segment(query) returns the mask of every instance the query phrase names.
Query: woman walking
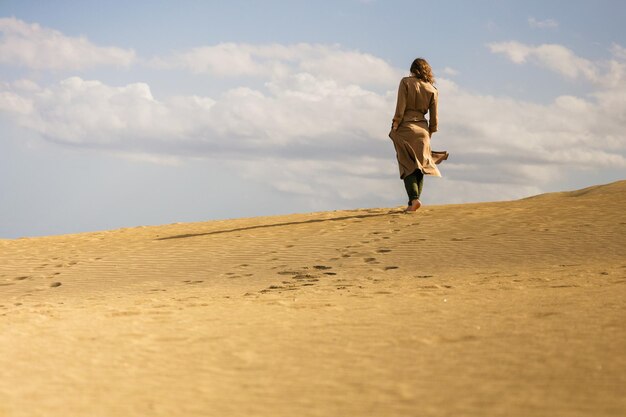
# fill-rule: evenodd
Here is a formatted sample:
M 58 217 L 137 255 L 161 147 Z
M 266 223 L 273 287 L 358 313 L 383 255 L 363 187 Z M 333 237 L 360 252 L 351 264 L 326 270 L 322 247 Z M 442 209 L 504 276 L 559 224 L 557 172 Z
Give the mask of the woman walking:
M 411 75 L 402 79 L 399 86 L 396 109 L 389 135 L 394 144 L 400 171 L 400 177 L 404 182 L 409 200 L 405 213 L 414 212 L 422 206 L 419 199 L 423 187 L 424 175 L 432 175 L 442 177 L 436 165 L 448 157 L 448 152 L 431 152 L 430 139 L 433 133 L 437 131 L 438 123 L 437 111 L 438 99 L 438 93 L 434 85 L 435 80 L 430 66 L 425 59 L 417 58 L 413 62 L 410 68 Z M 428 111 L 429 119 L 424 118 Z

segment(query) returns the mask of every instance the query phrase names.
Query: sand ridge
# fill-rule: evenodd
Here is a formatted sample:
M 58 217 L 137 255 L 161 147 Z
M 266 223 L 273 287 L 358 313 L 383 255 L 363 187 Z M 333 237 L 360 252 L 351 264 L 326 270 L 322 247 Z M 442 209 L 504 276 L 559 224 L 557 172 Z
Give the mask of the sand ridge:
M 520 416 L 623 415 L 626 408 L 623 388 L 626 384 L 626 331 L 623 325 L 626 307 L 626 181 L 571 192 L 553 193 L 516 201 L 426 207 L 409 216 L 396 209 L 363 209 L 133 228 L 93 233 L 0 241 L 0 416 L 113 415 L 319 416 L 498 415 Z

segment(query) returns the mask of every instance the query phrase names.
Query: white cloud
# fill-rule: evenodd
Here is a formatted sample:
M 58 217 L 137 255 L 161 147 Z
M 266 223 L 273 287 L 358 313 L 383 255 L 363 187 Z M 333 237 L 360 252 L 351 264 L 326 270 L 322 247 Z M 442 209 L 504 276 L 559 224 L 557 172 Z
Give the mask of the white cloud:
M 32 103 L 29 99 L 25 98 L 20 95 L 10 91 L 0 91 L 0 111 L 3 111 L 20 115 L 29 115 L 33 112 Z
M 148 85 L 144 83 L 135 83 L 120 87 L 109 86 L 99 81 L 90 81 L 75 77 L 70 77 L 48 88 L 21 92 L 19 97 L 27 103 L 28 112 L 23 112 L 17 119 L 19 124 L 33 130 L 54 141 L 76 145 L 103 147 L 114 149 L 131 149 L 142 151 L 146 148 L 146 141 L 157 147 L 160 139 L 166 138 L 168 143 L 176 143 L 189 137 L 203 122 L 196 117 L 200 117 L 203 111 L 213 106 L 214 100 L 192 96 L 171 98 L 165 102 L 155 100 Z M 10 91 L 4 93 L 18 95 Z
M 559 24 L 556 20 L 552 19 L 538 20 L 533 17 L 529 17 L 528 19 L 528 23 L 531 28 L 546 29 L 551 29 L 558 28 Z
M 451 82 L 447 81 L 440 86 L 440 96 L 449 98 L 445 106 L 441 106 L 442 120 L 447 120 L 445 135 L 451 148 L 465 153 L 460 155 L 461 162 L 482 161 L 502 178 L 512 181 L 517 174 L 522 182 L 529 177 L 527 173 L 510 171 L 530 166 L 537 170 L 542 166 L 586 166 L 591 167 L 610 166 L 626 169 L 626 140 L 619 125 L 623 123 L 623 115 L 626 110 L 626 99 L 619 105 L 601 100 L 567 96 L 557 97 L 552 104 L 544 105 L 504 98 L 478 95 L 464 91 Z M 621 144 L 611 152 L 597 146 L 611 136 L 622 137 Z M 511 178 L 507 178 L 507 172 L 512 172 Z M 603 117 L 593 117 L 594 112 Z
M 613 43 L 610 49 L 612 54 L 613 54 L 616 59 L 625 60 L 626 60 L 626 48 L 616 43 Z
M 20 79 L 15 81 L 11 84 L 18 90 L 29 91 L 36 91 L 40 89 L 39 85 L 31 80 L 25 79 Z
M 281 81 L 269 83 L 269 93 L 242 87 L 229 90 L 216 99 L 195 96 L 177 97 L 160 100 L 154 98 L 147 84 L 137 83 L 116 87 L 75 77 L 68 78 L 50 87 L 33 91 L 3 90 L 2 108 L 16 114 L 22 108 L 16 120 L 22 125 L 56 141 L 89 146 L 174 152 L 178 149 L 183 153 L 199 148 L 208 155 L 221 152 L 241 152 L 245 151 L 292 152 L 299 147 L 315 150 L 335 148 L 346 150 L 349 146 L 337 142 L 337 138 L 349 138 L 357 144 L 386 135 L 392 97 L 379 95 L 353 85 L 344 86 L 330 80 L 319 80 L 309 74 L 297 74 Z
M 308 44 L 304 43 L 290 45 L 272 44 L 263 45 L 228 43 L 223 43 L 212 46 L 197 47 L 165 57 L 155 57 L 148 63 L 156 68 L 181 68 L 197 73 L 205 73 L 222 77 L 252 76 L 262 78 L 281 78 L 296 72 L 304 72 L 314 74 L 316 78 L 332 80 L 345 83 L 385 85 L 396 82 L 402 72 L 395 69 L 381 59 L 370 54 L 346 50 L 337 45 Z
M 507 42 L 499 42 L 487 44 L 491 52 L 505 54 L 513 63 L 521 64 L 529 61 L 553 71 L 571 79 L 582 77 L 592 81 L 598 81 L 598 69 L 596 64 L 589 60 L 579 57 L 569 49 L 561 45 L 555 44 L 544 44 L 536 46 L 528 45 L 514 41 Z
M 46 69 L 55 70 L 77 70 L 101 65 L 122 66 L 129 66 L 135 59 L 135 53 L 131 50 L 114 47 L 103 47 L 95 45 L 84 37 L 69 37 L 56 30 L 42 27 L 36 23 L 30 24 L 11 16 L 10 18 L 0 18 L 0 63 L 25 67 L 40 70 Z
M 459 74 L 459 71 L 453 68 L 449 67 L 446 67 L 442 70 L 443 74 L 450 76 L 455 76 Z

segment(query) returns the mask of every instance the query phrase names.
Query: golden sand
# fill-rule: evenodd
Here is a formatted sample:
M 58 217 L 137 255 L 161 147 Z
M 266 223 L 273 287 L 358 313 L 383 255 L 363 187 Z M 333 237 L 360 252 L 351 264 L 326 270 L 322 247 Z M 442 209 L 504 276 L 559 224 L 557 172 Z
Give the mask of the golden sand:
M 402 214 L 396 209 L 366 209 L 134 228 L 93 233 L 0 241 L 0 416 L 272 416 L 626 416 L 626 180 L 578 191 L 548 194 L 518 201 L 424 207 L 415 214 Z

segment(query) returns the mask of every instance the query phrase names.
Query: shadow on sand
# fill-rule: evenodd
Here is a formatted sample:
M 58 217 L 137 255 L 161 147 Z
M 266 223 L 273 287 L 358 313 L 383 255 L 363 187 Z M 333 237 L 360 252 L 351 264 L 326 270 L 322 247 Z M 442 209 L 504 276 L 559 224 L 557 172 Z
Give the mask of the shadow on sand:
M 202 233 L 188 234 L 177 235 L 159 238 L 154 240 L 166 240 L 187 238 L 236 232 L 244 231 L 248 230 L 275 227 L 313 223 L 329 222 L 336 221 L 374 217 L 384 216 L 396 214 L 402 214 L 402 212 L 392 210 L 384 213 L 366 214 L 346 216 L 324 219 L 313 219 L 309 220 L 288 222 L 271 224 L 267 224 L 236 228 L 224 230 L 220 230 Z

